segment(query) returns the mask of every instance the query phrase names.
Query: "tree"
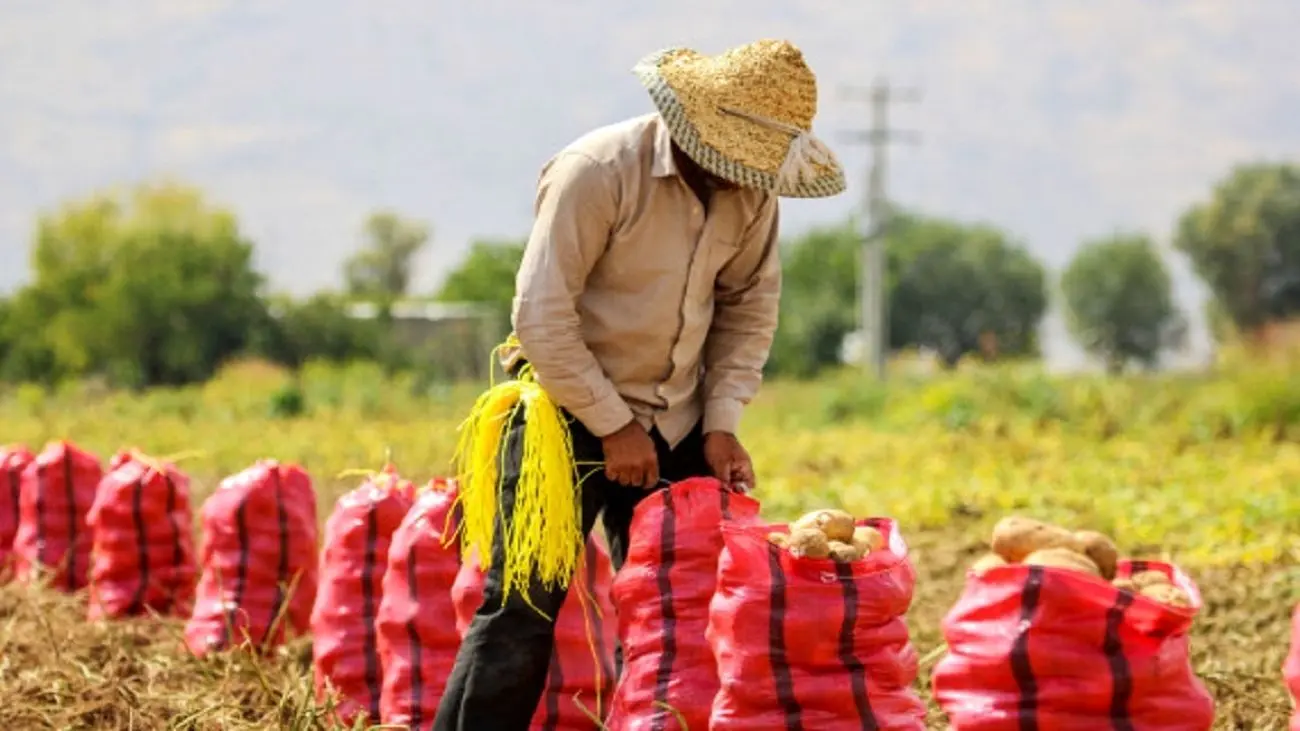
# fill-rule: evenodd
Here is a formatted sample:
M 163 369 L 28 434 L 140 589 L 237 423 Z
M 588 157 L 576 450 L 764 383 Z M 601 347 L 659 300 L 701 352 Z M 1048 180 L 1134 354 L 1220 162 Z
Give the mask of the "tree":
M 351 360 L 374 360 L 380 358 L 387 333 L 372 322 L 349 317 L 346 298 L 323 291 L 299 302 L 283 297 L 274 300 L 269 326 L 260 331 L 256 349 L 264 357 L 293 369 L 299 369 L 308 359 L 317 358 L 334 362 L 345 362 Z
M 415 258 L 428 242 L 430 232 L 427 226 L 418 222 L 404 220 L 391 211 L 380 211 L 371 215 L 365 225 L 367 244 L 344 263 L 344 272 L 349 294 L 357 298 L 389 302 L 407 294 L 413 272 Z
M 523 257 L 525 242 L 520 240 L 480 240 L 474 242 L 459 266 L 448 274 L 436 295 L 437 300 L 445 302 L 467 302 L 491 305 L 499 316 L 508 320 L 515 291 L 516 276 Z
M 71 375 L 102 374 L 127 385 L 176 384 L 208 378 L 223 359 L 240 351 L 266 314 L 259 296 L 262 278 L 252 267 L 253 245 L 242 236 L 232 213 L 206 205 L 199 191 L 171 184 L 139 187 L 128 193 L 103 194 L 68 204 L 39 220 L 32 256 L 33 280 L 15 296 L 5 325 L 11 344 L 4 368 L 9 376 L 49 380 Z
M 893 217 L 887 239 L 888 261 L 890 346 L 895 347 L 919 346 L 931 348 L 951 367 L 965 354 L 980 350 L 982 338 L 994 338 L 1000 353 L 1029 353 L 1036 348 L 1036 331 L 1047 308 L 1046 271 L 1024 248 L 995 227 L 983 224 L 968 224 L 900 212 Z
M 1112 237 L 1085 243 L 1062 274 L 1060 284 L 1066 307 L 1067 326 L 1085 351 L 1102 359 L 1111 373 L 1119 373 L 1130 360 L 1149 366 L 1155 363 L 1161 350 L 1176 333 L 1179 319 L 1172 295 L 1172 281 L 1161 256 L 1146 235 L 1121 234 Z
M 1173 247 L 1189 257 L 1197 274 L 1207 283 L 1221 311 L 1239 332 L 1250 332 L 1273 320 L 1288 318 L 1300 313 L 1300 166 L 1258 163 L 1237 166 L 1216 185 L 1209 200 L 1192 206 L 1178 221 Z
M 820 369 L 839 363 L 841 342 L 857 327 L 857 307 L 858 237 L 848 223 L 835 226 L 815 228 L 781 248 L 783 270 L 779 322 L 767 367 L 768 372 L 803 377 L 815 375 Z

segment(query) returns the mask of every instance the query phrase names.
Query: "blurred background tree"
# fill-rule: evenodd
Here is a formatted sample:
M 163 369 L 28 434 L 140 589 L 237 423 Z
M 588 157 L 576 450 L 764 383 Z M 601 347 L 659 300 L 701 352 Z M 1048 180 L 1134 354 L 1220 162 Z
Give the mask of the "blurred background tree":
M 343 264 L 348 293 L 354 298 L 385 303 L 390 303 L 407 295 L 414 271 L 415 259 L 428 243 L 431 232 L 426 225 L 416 221 L 404 219 L 393 211 L 377 211 L 368 218 L 364 227 L 366 244 Z
M 39 219 L 32 255 L 33 280 L 14 297 L 4 322 L 8 343 L 4 367 L 8 375 L 26 380 L 49 381 L 72 375 L 101 374 L 122 385 L 175 384 L 207 378 L 221 360 L 243 349 L 251 336 L 267 319 L 260 293 L 263 279 L 253 268 L 253 246 L 242 235 L 231 212 L 206 204 L 200 191 L 177 184 L 143 185 L 129 192 L 97 195 L 67 204 Z
M 1300 167 L 1288 164 L 1255 163 L 1236 166 L 1215 186 L 1208 200 L 1192 206 L 1178 221 L 1174 241 L 1175 248 L 1188 256 L 1197 274 L 1207 283 L 1218 305 L 1210 312 L 1227 320 L 1237 332 L 1249 334 L 1272 321 L 1292 318 L 1300 313 Z
M 1149 367 L 1156 363 L 1163 348 L 1171 342 L 1181 318 L 1173 302 L 1171 278 L 1159 253 L 1148 237 L 1140 234 L 1118 234 L 1111 237 L 1084 243 L 1061 276 L 1060 284 L 1065 306 L 1067 324 L 1073 336 L 1088 353 L 1101 359 L 1110 373 L 1119 373 L 1132 360 Z
M 508 323 L 515 289 L 515 278 L 523 256 L 525 241 L 521 239 L 492 239 L 474 241 L 459 266 L 449 272 L 435 296 L 438 301 L 478 303 L 492 306 L 503 321 Z

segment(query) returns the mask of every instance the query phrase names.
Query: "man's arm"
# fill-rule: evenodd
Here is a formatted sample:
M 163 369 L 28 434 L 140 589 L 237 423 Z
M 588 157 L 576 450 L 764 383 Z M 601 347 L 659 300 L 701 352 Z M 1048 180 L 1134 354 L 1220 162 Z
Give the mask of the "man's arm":
M 778 209 L 776 197 L 770 197 L 742 239 L 737 254 L 719 273 L 715 286 L 715 311 L 704 354 L 705 369 L 704 386 L 705 400 L 704 431 L 736 434 L 744 407 L 758 391 L 777 325 L 781 275 L 778 245 Z
M 599 438 L 620 430 L 634 418 L 631 411 L 582 339 L 576 305 L 591 269 L 603 253 L 617 217 L 617 182 L 608 167 L 585 155 L 572 151 L 559 154 L 541 172 L 535 204 L 535 220 L 517 277 L 512 319 L 522 350 L 548 394 Z

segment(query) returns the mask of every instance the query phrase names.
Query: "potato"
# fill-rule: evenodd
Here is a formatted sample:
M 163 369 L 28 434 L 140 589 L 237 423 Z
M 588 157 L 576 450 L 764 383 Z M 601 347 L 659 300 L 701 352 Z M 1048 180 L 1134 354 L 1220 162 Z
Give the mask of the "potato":
M 824 509 L 808 513 L 796 520 L 791 526 L 792 531 L 804 528 L 811 528 L 819 530 L 830 540 L 835 540 L 847 543 L 852 542 L 855 526 L 855 521 L 852 515 L 842 510 L 830 509 Z
M 1112 581 L 1113 586 L 1118 589 L 1133 592 L 1137 592 L 1137 587 L 1130 578 L 1117 578 Z
M 789 537 L 787 534 L 780 532 L 770 532 L 767 538 L 769 542 L 782 548 L 789 548 Z
M 1098 531 L 1076 531 L 1073 535 L 1079 549 L 1084 555 L 1088 556 L 1099 569 L 1102 577 L 1109 580 L 1115 577 L 1118 560 L 1118 549 L 1110 538 Z
M 1191 598 L 1181 589 L 1169 583 L 1156 583 L 1145 586 L 1140 590 L 1140 594 L 1151 598 L 1159 602 L 1174 607 L 1191 608 Z
M 885 547 L 885 537 L 876 529 L 869 526 L 859 526 L 854 529 L 851 542 L 858 552 L 860 557 L 864 557 Z
M 1082 554 L 1065 547 L 1052 547 L 1038 550 L 1025 557 L 1023 564 L 1051 567 L 1066 568 L 1088 573 L 1101 577 L 1100 570 L 1092 560 Z
M 980 558 L 972 565 L 971 569 L 975 574 L 980 574 L 992 568 L 1008 565 L 1002 557 L 995 553 L 990 552 L 984 555 Z
M 1060 548 L 1078 551 L 1078 544 L 1073 534 L 1063 528 L 1020 516 L 1009 516 L 999 521 L 994 528 L 992 538 L 992 550 L 1010 563 L 1019 563 L 1024 561 L 1026 557 L 1038 550 Z
M 792 555 L 799 557 L 822 559 L 830 557 L 830 549 L 827 537 L 823 532 L 815 528 L 798 528 L 791 531 L 788 543 L 788 549 Z
M 1149 586 L 1158 585 L 1171 585 L 1171 581 L 1163 572 L 1152 570 L 1147 570 L 1136 573 L 1130 578 L 1134 585 L 1140 590 L 1144 589 Z
M 854 545 L 838 541 L 828 541 L 829 557 L 837 562 L 846 563 L 855 561 L 861 559 L 862 555 Z

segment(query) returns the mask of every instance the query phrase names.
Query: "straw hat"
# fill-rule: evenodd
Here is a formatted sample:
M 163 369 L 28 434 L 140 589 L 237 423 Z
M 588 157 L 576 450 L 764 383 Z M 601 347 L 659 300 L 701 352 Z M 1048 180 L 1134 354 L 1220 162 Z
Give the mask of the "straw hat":
M 693 160 L 709 172 L 742 186 L 769 191 L 785 197 L 811 198 L 832 196 L 845 190 L 844 171 L 831 151 L 810 132 L 817 105 L 816 79 L 798 48 L 784 40 L 761 40 L 709 57 L 687 48 L 669 48 L 643 58 L 633 69 L 654 100 L 674 142 Z

